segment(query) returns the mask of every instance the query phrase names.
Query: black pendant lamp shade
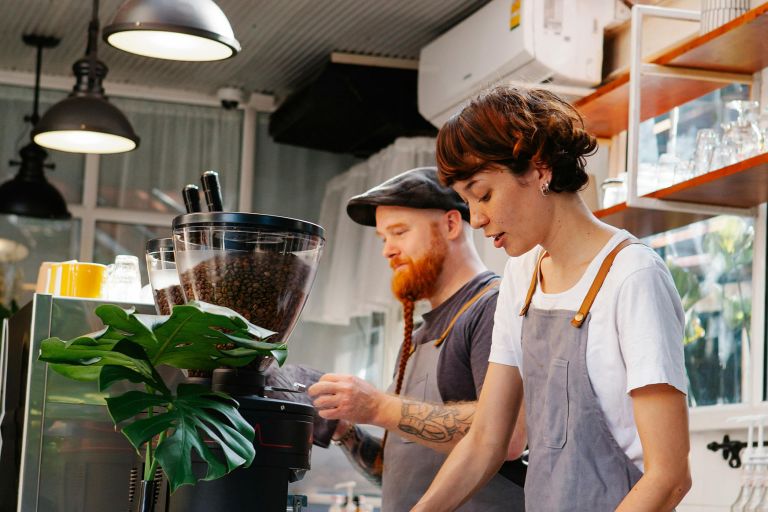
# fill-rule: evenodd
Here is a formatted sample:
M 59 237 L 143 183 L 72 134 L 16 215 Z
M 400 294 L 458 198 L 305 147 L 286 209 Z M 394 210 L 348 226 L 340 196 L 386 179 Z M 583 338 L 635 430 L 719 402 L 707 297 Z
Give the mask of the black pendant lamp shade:
M 227 17 L 213 0 L 126 0 L 120 7 L 113 20 L 103 31 L 103 38 L 109 44 L 124 51 L 150 57 L 172 60 L 189 61 L 212 61 L 230 58 L 240 51 L 241 47 L 235 37 Z
M 72 215 L 67 211 L 66 203 L 60 192 L 46 180 L 44 173 L 44 163 L 48 153 L 32 141 L 20 150 L 21 159 L 19 172 L 14 178 L 0 185 L 0 212 L 2 213 L 50 219 L 69 219 Z
M 30 142 L 20 150 L 21 161 L 10 163 L 20 167 L 19 171 L 15 177 L 0 186 L 0 213 L 51 219 L 68 219 L 72 216 L 67 209 L 65 200 L 56 188 L 51 185 L 45 178 L 44 169 L 54 165 L 45 163 L 47 152 L 35 142 Z M 36 78 L 35 83 L 33 113 L 28 119 L 34 126 L 38 119 L 38 109 L 42 53 L 42 49 L 54 47 L 60 42 L 56 38 L 34 35 L 24 35 L 23 39 L 25 43 L 37 48 Z
M 98 0 L 94 0 L 94 13 L 88 29 L 88 45 L 86 56 L 76 62 L 73 66 L 76 82 L 72 92 L 68 97 L 49 108 L 37 124 L 32 133 L 34 141 L 41 146 L 66 152 L 108 154 L 130 151 L 138 147 L 139 139 L 125 115 L 106 98 L 102 84 L 108 70 L 107 66 L 97 58 L 97 45 L 99 27 L 98 16 Z

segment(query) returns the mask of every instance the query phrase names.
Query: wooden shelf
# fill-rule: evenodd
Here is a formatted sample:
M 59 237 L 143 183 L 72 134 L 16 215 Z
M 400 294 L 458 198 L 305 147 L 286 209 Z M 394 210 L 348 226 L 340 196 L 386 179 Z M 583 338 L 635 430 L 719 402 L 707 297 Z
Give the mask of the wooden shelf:
M 768 201 L 768 152 L 754 157 L 648 194 L 644 197 L 721 206 L 749 208 Z M 610 224 L 625 229 L 640 238 L 679 227 L 711 217 L 712 215 L 695 214 L 629 207 L 624 202 L 606 209 L 594 212 L 597 217 Z
M 611 207 L 593 212 L 596 216 L 605 222 L 619 228 L 625 229 L 635 236 L 641 238 L 680 227 L 709 218 L 712 216 L 649 209 L 632 207 L 628 207 L 624 202 Z
M 654 64 L 694 68 L 715 71 L 751 74 L 768 66 L 768 1 L 758 7 L 710 32 L 685 41 L 662 53 L 651 60 Z M 628 70 L 599 88 L 592 94 L 574 103 L 584 117 L 588 131 L 600 137 L 608 138 L 628 128 L 629 74 Z M 681 104 L 723 87 L 722 83 L 690 79 L 650 76 L 644 76 L 642 82 L 641 121 L 660 115 Z
M 648 195 L 650 197 L 685 202 L 702 203 L 720 206 L 750 208 L 768 201 L 768 153 L 764 153 L 730 166 L 716 170 L 694 178 L 654 192 Z

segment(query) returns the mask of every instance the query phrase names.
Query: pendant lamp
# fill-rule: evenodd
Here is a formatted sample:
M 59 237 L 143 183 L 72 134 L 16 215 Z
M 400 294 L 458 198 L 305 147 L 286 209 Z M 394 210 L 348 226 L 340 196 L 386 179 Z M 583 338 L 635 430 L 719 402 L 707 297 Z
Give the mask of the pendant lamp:
M 235 37 L 227 17 L 213 0 L 126 0 L 119 8 L 113 20 L 103 31 L 103 38 L 109 44 L 117 48 L 134 54 L 163 59 L 185 61 L 214 61 L 230 58 L 240 51 L 241 47 Z
M 0 213 L 51 219 L 68 219 L 72 216 L 67 209 L 65 200 L 56 188 L 45 179 L 44 167 L 52 167 L 52 164 L 44 164 L 48 153 L 32 140 L 20 150 L 21 161 L 10 163 L 20 167 L 16 176 L 10 180 L 0 185 Z M 33 114 L 28 119 L 34 128 L 38 120 L 38 111 L 42 49 L 56 46 L 60 42 L 56 38 L 32 35 L 26 35 L 22 38 L 27 45 L 37 46 L 37 56 Z
M 33 140 L 41 146 L 66 152 L 107 154 L 131 151 L 139 145 L 139 139 L 125 115 L 105 97 L 102 82 L 108 71 L 107 66 L 97 58 L 97 50 L 99 26 L 98 15 L 98 0 L 93 1 L 93 16 L 88 28 L 88 42 L 86 56 L 73 64 L 76 83 L 68 97 L 51 107 L 42 117 L 33 131 Z

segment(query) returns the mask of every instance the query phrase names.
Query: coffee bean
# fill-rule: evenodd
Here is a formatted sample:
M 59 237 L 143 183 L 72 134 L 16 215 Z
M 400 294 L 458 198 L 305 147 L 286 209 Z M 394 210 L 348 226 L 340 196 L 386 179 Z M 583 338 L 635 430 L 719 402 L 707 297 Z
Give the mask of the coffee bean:
M 171 313 L 172 306 L 185 303 L 183 292 L 181 286 L 177 285 L 173 285 L 168 287 L 156 290 L 154 290 L 154 299 L 157 311 L 162 315 L 170 315 Z
M 310 283 L 311 267 L 293 254 L 262 251 L 258 252 L 228 252 L 211 258 L 180 274 L 184 294 L 188 300 L 204 301 L 229 308 L 239 313 L 256 325 L 279 333 L 271 341 L 284 341 L 298 318 Z M 263 370 L 261 366 L 270 362 L 271 358 L 258 358 L 250 366 Z

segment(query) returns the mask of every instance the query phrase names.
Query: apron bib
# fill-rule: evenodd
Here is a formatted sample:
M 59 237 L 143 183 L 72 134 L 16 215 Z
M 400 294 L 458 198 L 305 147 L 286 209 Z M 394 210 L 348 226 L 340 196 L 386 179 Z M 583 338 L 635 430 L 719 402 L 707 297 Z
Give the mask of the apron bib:
M 404 512 L 410 510 L 427 490 L 447 456 L 412 441 L 406 441 L 394 432 L 389 434 L 384 448 L 382 486 L 382 512 Z M 408 360 L 406 367 L 401 396 L 409 399 L 443 405 L 437 382 L 437 374 L 438 362 L 443 343 L 458 317 L 491 287 L 487 287 L 465 304 L 453 318 L 448 327 L 439 339 L 417 344 Z M 469 501 L 457 510 L 464 512 L 506 512 L 523 510 L 523 490 L 500 475 L 497 475 Z M 394 383 L 388 388 L 387 393 L 394 393 Z
M 538 280 L 543 252 L 537 264 L 525 304 L 520 314 L 524 317 L 522 324 L 523 377 L 530 456 L 526 484 L 526 509 L 530 512 L 584 511 L 594 512 L 613 511 L 643 475 L 615 441 L 591 384 L 587 371 L 586 352 L 590 317 L 589 310 L 618 251 L 637 241 L 624 239 L 606 257 L 579 311 L 543 310 L 529 307 Z

